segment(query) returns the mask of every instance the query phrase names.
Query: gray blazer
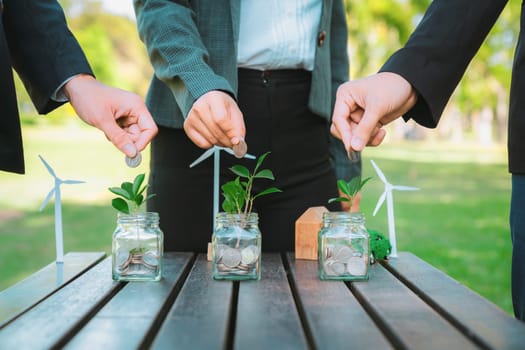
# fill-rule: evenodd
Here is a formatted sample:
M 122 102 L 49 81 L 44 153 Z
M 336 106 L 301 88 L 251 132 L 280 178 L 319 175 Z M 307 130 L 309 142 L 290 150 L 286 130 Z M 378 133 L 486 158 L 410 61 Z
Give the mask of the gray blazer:
M 204 94 L 212 90 L 224 90 L 236 98 L 237 92 L 237 42 L 239 28 L 240 0 L 195 0 L 191 1 L 151 0 L 133 0 L 140 38 L 145 44 L 155 72 L 146 100 L 149 109 L 158 124 L 167 127 L 182 128 L 184 120 L 195 101 Z M 309 101 L 311 111 L 330 121 L 337 87 L 342 83 L 348 80 L 349 72 L 347 50 L 347 30 L 343 0 L 323 0 L 322 16 L 320 21 L 317 47 Z M 336 170 L 338 178 L 349 178 L 359 174 L 361 169 L 352 169 L 341 143 L 334 139 L 332 157 L 336 159 Z

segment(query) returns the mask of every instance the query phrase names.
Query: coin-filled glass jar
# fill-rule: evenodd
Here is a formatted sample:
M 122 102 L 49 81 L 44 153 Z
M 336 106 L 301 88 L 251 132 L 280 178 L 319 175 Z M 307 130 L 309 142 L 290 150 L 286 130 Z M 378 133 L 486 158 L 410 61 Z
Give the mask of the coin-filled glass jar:
M 130 215 L 119 213 L 117 220 L 117 226 L 113 234 L 112 253 L 112 276 L 114 280 L 123 281 L 157 281 L 161 279 L 162 273 L 163 239 L 163 233 L 159 226 L 159 214 L 155 212 L 144 212 Z
M 323 215 L 323 225 L 319 231 L 318 240 L 318 260 L 319 278 L 323 280 L 344 280 L 348 281 L 361 280 L 368 280 L 369 276 L 369 235 L 365 225 L 365 219 L 363 213 L 335 212 L 325 212 Z
M 238 280 L 259 280 L 261 277 L 261 233 L 258 226 L 258 217 L 257 213 L 251 213 L 247 215 L 221 212 L 217 214 L 214 232 L 212 236 L 212 277 L 215 279 Z

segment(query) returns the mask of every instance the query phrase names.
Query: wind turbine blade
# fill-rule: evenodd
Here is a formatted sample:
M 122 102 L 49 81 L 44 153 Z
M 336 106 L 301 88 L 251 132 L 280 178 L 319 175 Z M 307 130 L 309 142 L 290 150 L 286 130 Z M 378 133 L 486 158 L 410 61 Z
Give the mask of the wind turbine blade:
M 85 183 L 85 181 L 75 180 L 65 180 L 61 181 L 61 183 L 66 184 L 76 184 Z
M 193 162 L 191 163 L 189 167 L 191 168 L 200 163 L 209 157 L 213 154 L 215 150 L 215 146 L 207 150 L 199 157 Z
M 373 215 L 374 217 L 381 206 L 384 202 L 385 201 L 387 192 L 385 192 L 387 191 L 383 192 L 379 199 L 373 212 Z
M 51 167 L 44 159 L 41 155 L 38 155 L 38 156 L 41 160 L 47 169 L 50 174 L 54 177 L 57 178 L 57 177 L 54 171 Z
M 395 190 L 408 191 L 415 191 L 420 189 L 416 187 L 404 186 L 399 185 L 395 185 L 391 187 Z
M 45 199 L 40 208 L 39 211 L 42 211 L 50 200 L 53 195 L 55 191 L 55 188 L 53 188 L 48 194 Z
M 388 183 L 388 182 L 384 174 L 383 173 L 374 161 L 375 160 L 371 160 L 371 162 L 375 170 L 379 177 L 384 183 Z

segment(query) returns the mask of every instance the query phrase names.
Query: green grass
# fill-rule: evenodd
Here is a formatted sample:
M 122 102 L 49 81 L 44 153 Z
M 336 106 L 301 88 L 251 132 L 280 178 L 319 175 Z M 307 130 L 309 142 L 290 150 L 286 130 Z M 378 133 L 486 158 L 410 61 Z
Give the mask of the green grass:
M 394 192 L 397 243 L 399 251 L 409 251 L 435 266 L 511 313 L 510 284 L 510 264 L 511 248 L 508 221 L 510 190 L 510 176 L 507 171 L 505 149 L 501 147 L 464 146 L 424 143 L 391 143 L 368 149 L 363 153 L 363 176 L 374 177 L 363 189 L 362 210 L 366 215 L 367 226 L 387 234 L 386 207 L 381 208 L 376 216 L 371 216 L 377 201 L 383 190 L 383 186 L 370 164 L 370 159 L 374 159 L 391 183 L 420 187 L 417 192 Z M 64 251 L 110 251 L 116 215 L 110 204 L 112 196 L 107 189 L 133 177 L 140 172 L 148 172 L 147 151 L 140 169 L 130 169 L 125 166 L 123 157 L 105 138 L 100 132 L 75 122 L 63 127 L 41 125 L 24 127 L 27 174 L 23 176 L 0 172 L 0 262 L 2 269 L 0 276 L 0 291 L 54 260 L 55 253 L 54 240 L 53 201 L 41 212 L 37 211 L 42 201 L 54 184 L 36 155 L 42 154 L 62 178 L 85 180 L 87 184 L 63 185 Z

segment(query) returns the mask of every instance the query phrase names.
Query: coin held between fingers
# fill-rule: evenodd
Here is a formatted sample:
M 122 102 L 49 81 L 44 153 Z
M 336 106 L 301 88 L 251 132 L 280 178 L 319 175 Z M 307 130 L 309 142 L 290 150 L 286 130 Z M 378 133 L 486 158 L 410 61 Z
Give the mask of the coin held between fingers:
M 142 159 L 141 153 L 139 152 L 138 151 L 134 157 L 125 156 L 125 161 L 128 167 L 134 168 L 138 167 L 141 163 Z
M 353 163 L 357 163 L 360 159 L 360 153 L 351 149 L 348 152 L 348 156 L 349 160 Z
M 236 158 L 242 158 L 246 155 L 247 151 L 247 146 L 246 142 L 242 139 L 240 139 L 239 143 L 235 145 L 233 145 L 232 149 Z

